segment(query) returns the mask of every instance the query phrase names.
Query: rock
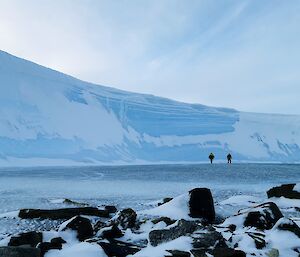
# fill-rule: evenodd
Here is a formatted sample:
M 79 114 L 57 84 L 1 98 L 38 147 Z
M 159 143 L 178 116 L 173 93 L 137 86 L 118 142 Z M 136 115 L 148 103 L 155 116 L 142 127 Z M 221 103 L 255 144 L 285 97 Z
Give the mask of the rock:
M 221 233 L 217 232 L 214 228 L 210 227 L 207 228 L 209 229 L 203 229 L 205 230 L 195 232 L 192 236 L 193 240 L 193 248 L 198 249 L 209 249 L 216 246 L 220 246 L 225 247 L 226 245 L 225 240 L 222 235 Z
M 38 244 L 37 249 L 38 247 L 41 251 L 41 257 L 43 257 L 47 251 L 54 249 L 59 250 L 63 249 L 62 248 L 62 244 L 66 243 L 66 241 L 60 237 L 55 237 L 57 238 L 52 238 L 50 242 L 43 242 Z
M 107 210 L 110 214 L 115 213 L 117 212 L 117 208 L 115 206 L 111 205 L 108 205 L 104 207 L 106 211 Z
M 123 229 L 132 228 L 136 225 L 135 224 L 137 216 L 136 212 L 133 209 L 129 208 L 128 208 L 121 211 L 117 214 L 117 218 L 114 221 L 114 222 L 116 225 L 120 225 Z
M 167 197 L 168 198 L 164 198 L 161 203 L 160 201 L 158 204 L 158 206 L 160 206 L 166 203 L 171 201 L 172 199 L 173 201 L 173 198 Z
M 80 216 L 76 216 L 62 224 L 59 230 L 64 231 L 68 230 L 68 229 L 72 230 L 77 231 L 77 237 L 79 241 L 83 241 L 93 236 L 93 228 L 89 219 Z
M 42 243 L 42 233 L 33 231 L 31 232 L 22 233 L 16 236 L 12 236 L 8 244 L 8 246 L 19 246 L 28 245 L 32 247 L 36 247 L 41 241 Z
M 95 223 L 94 228 L 94 230 L 97 234 L 97 232 L 105 227 L 107 227 L 107 223 L 104 222 L 100 220 L 99 220 Z
M 57 244 L 58 246 L 58 244 L 62 245 L 62 244 L 66 243 L 66 241 L 60 237 L 55 237 L 57 238 L 52 238 L 50 242 L 53 244 Z
M 248 235 L 249 236 L 254 240 L 255 245 L 257 249 L 262 249 L 266 246 L 266 242 L 264 238 L 265 236 L 264 234 L 256 232 L 246 232 Z
M 109 242 L 100 242 L 98 243 L 102 248 L 108 257 L 125 257 L 128 255 L 132 255 L 136 253 L 142 249 L 132 244 L 119 241 L 115 240 L 109 240 Z
M 189 252 L 176 250 L 168 250 L 166 251 L 170 253 L 170 255 L 165 255 L 165 257 L 190 257 L 191 255 Z
M 300 199 L 300 192 L 296 191 L 293 190 L 296 184 L 283 184 L 283 185 L 271 188 L 271 189 L 267 191 L 268 198 L 275 197 L 283 197 L 293 199 Z
M 280 230 L 284 231 L 288 231 L 293 233 L 300 238 L 300 229 L 298 225 L 295 222 L 290 219 L 285 218 L 281 218 L 276 224 L 275 227 Z
M 244 222 L 244 226 L 249 227 L 255 227 L 262 230 L 267 229 L 271 229 L 279 219 L 283 217 L 283 216 L 281 212 L 275 203 L 271 202 L 269 202 L 253 207 L 247 214 Z
M 66 199 L 68 198 L 64 199 L 63 203 L 66 204 L 74 205 L 79 206 L 88 206 L 88 204 L 84 203 L 77 202 L 70 199 Z
M 117 227 L 119 226 L 114 225 L 110 226 L 112 227 L 104 228 L 101 235 L 102 237 L 107 239 L 118 238 L 122 237 L 123 235 L 122 231 Z
M 40 249 L 31 247 L 13 247 L 7 246 L 9 247 L 0 247 L 0 257 L 39 257 L 41 256 Z
M 246 253 L 240 250 L 237 250 L 229 248 L 221 248 L 217 247 L 212 251 L 212 255 L 215 257 L 246 257 Z
M 34 209 L 24 209 L 20 210 L 19 215 L 20 218 L 25 219 L 32 219 L 36 218 L 45 219 L 50 219 L 54 220 L 59 219 L 69 219 L 75 216 L 80 215 L 84 215 L 102 217 L 108 218 L 110 213 L 106 210 L 99 210 L 98 208 L 90 207 L 81 207 L 79 208 L 70 208 L 54 209 L 50 210 Z
M 228 227 L 228 228 L 230 232 L 234 232 L 235 231 L 237 226 L 233 224 L 230 224 Z
M 193 218 L 198 218 L 205 219 L 207 222 L 212 223 L 215 219 L 215 212 L 213 198 L 210 189 L 206 188 L 195 188 L 189 192 L 190 197 L 189 204 L 190 216 Z
M 168 229 L 156 230 L 152 230 L 149 234 L 149 239 L 152 246 L 156 246 L 164 242 L 167 242 L 175 239 L 181 236 L 187 235 L 192 233 L 200 227 L 200 225 L 195 221 L 193 221 L 179 220 L 177 225 Z
M 41 252 L 41 256 L 43 257 L 47 251 L 48 252 L 50 250 L 54 249 L 61 250 L 62 248 L 62 244 L 53 243 L 49 242 L 43 242 L 39 244 L 38 244 L 37 248 L 39 248 Z
M 208 257 L 208 255 L 207 255 L 205 250 L 203 249 L 192 249 L 191 252 L 192 253 L 194 257 Z
M 168 226 L 175 223 L 177 221 L 172 219 L 171 219 L 168 217 L 159 217 L 161 218 L 157 218 L 153 220 L 152 221 L 153 224 L 156 224 L 160 222 L 163 222 Z
M 272 248 L 266 255 L 269 257 L 279 257 L 279 253 L 278 249 Z

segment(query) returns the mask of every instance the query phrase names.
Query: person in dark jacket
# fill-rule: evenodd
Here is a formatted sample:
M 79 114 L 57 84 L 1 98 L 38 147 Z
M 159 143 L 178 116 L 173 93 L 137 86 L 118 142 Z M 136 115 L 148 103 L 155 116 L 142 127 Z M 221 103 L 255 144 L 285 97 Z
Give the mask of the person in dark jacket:
M 232 155 L 229 153 L 228 152 L 227 159 L 229 164 L 233 163 L 232 162 Z
M 213 153 L 210 153 L 209 157 L 207 158 L 209 158 L 211 163 L 213 163 L 213 161 L 215 157 Z

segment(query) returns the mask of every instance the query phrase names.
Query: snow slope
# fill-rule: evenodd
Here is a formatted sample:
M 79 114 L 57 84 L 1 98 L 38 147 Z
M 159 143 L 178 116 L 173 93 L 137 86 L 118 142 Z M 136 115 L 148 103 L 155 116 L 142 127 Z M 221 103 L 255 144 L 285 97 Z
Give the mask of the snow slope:
M 210 107 L 198 104 L 188 104 L 150 95 L 136 94 L 85 82 L 0 51 L 0 166 L 17 165 L 67 164 L 84 163 L 89 164 L 108 163 L 189 162 L 206 161 L 208 153 L 213 151 L 218 159 L 223 159 L 229 151 L 233 153 L 234 159 L 242 161 L 270 161 L 291 162 L 300 161 L 300 116 L 245 113 L 231 109 Z

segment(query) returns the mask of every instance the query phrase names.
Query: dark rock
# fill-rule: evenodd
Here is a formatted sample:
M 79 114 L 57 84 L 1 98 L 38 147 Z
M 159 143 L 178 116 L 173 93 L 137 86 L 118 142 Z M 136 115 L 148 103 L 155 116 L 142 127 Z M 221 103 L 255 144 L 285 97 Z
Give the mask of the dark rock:
M 67 224 L 60 230 L 64 231 L 69 229 L 72 230 L 77 231 L 77 237 L 79 241 L 83 241 L 93 236 L 93 228 L 89 219 L 79 216 L 77 216 L 73 218 L 66 222 Z
M 190 257 L 191 255 L 189 252 L 176 250 L 168 250 L 166 251 L 170 253 L 170 255 L 166 255 L 165 257 Z
M 119 226 L 113 225 L 110 227 L 109 227 L 103 231 L 101 236 L 104 238 L 109 239 L 115 238 L 119 238 L 123 236 L 123 235 L 122 231 L 117 227 Z
M 257 249 L 262 249 L 266 246 L 266 242 L 264 238 L 265 236 L 264 234 L 256 232 L 246 232 L 254 241 L 255 245 Z
M 222 235 L 221 233 L 217 232 L 214 228 L 210 227 L 207 228 L 207 229 L 200 231 L 198 231 L 192 235 L 193 239 L 193 248 L 198 249 L 209 249 L 216 246 L 225 247 L 226 245 L 225 240 Z
M 8 244 L 8 246 L 16 246 L 29 245 L 32 247 L 36 247 L 41 241 L 42 243 L 42 233 L 33 231 L 31 232 L 22 233 L 16 236 L 12 236 Z
M 31 247 L 13 247 L 7 246 L 9 247 L 0 247 L 0 257 L 39 257 L 41 256 L 40 249 Z
M 163 202 L 158 203 L 158 206 L 160 206 L 166 203 L 171 201 L 172 200 L 174 199 L 172 198 L 166 197 L 168 198 L 165 198 L 161 201 Z
M 206 188 L 195 188 L 189 192 L 190 196 L 189 205 L 190 212 L 190 216 L 194 218 L 199 218 L 204 219 L 210 223 L 214 221 L 215 219 L 215 212 L 213 198 L 210 189 Z
M 48 252 L 50 250 L 54 249 L 61 250 L 62 248 L 62 244 L 49 242 L 43 242 L 39 244 L 38 243 L 37 249 L 38 247 L 41 251 L 41 256 L 43 257 L 47 251 Z
M 152 246 L 156 246 L 164 242 L 167 242 L 175 239 L 181 236 L 187 235 L 192 233 L 199 228 L 200 228 L 200 225 L 195 221 L 193 221 L 179 220 L 177 225 L 168 229 L 156 230 L 152 230 L 149 234 L 149 239 Z
M 68 198 L 64 199 L 63 203 L 66 204 L 74 205 L 79 206 L 88 206 L 88 204 L 86 203 L 82 203 L 75 201 L 74 201 L 70 199 L 66 199 Z
M 157 218 L 153 220 L 152 221 L 153 224 L 156 224 L 160 222 L 163 222 L 168 226 L 175 223 L 177 221 L 172 219 L 171 219 L 168 217 L 159 217 L 161 218 Z
M 228 227 L 228 228 L 230 232 L 234 232 L 236 229 L 236 225 L 232 224 L 231 223 Z
M 277 224 L 276 225 L 277 229 L 285 231 L 289 231 L 293 233 L 300 238 L 300 229 L 298 225 L 293 221 L 289 219 L 284 218 L 280 220 L 279 220 Z
M 66 241 L 60 237 L 55 237 L 57 238 L 52 238 L 50 242 L 53 244 L 55 244 L 59 245 L 60 244 L 61 245 L 65 243 L 66 243 Z
M 106 210 L 110 213 L 116 213 L 117 212 L 117 208 L 116 207 L 111 205 L 107 205 L 106 207 L 105 205 L 105 210 Z
M 100 220 L 99 220 L 95 223 L 94 227 L 94 231 L 97 232 L 102 229 L 102 228 L 107 227 L 107 223 L 104 222 Z
M 133 228 L 135 225 L 137 216 L 136 212 L 132 209 L 130 207 L 119 212 L 117 217 L 114 221 L 116 225 L 120 225 L 121 227 L 125 229 L 129 228 Z
M 192 253 L 194 257 L 208 257 L 208 255 L 206 253 L 205 249 L 192 249 L 191 252 Z
M 106 210 L 99 210 L 98 208 L 90 207 L 81 207 L 79 208 L 72 208 L 54 209 L 50 210 L 34 209 L 24 209 L 20 210 L 19 215 L 20 218 L 27 219 L 32 219 L 36 218 L 45 219 L 50 219 L 54 220 L 59 219 L 69 219 L 75 216 L 80 215 L 84 215 L 102 217 L 108 218 L 110 213 Z
M 217 247 L 212 251 L 212 255 L 215 257 L 246 257 L 246 256 L 245 252 L 241 251 L 242 250 L 237 250 L 229 248 L 221 248 Z
M 248 227 L 255 227 L 262 230 L 267 229 L 271 229 L 279 219 L 283 217 L 282 213 L 281 212 L 275 203 L 271 202 L 269 202 L 254 207 L 248 212 L 244 222 L 244 226 Z
M 132 255 L 136 253 L 141 250 L 141 248 L 137 246 L 132 244 L 119 241 L 115 240 L 109 240 L 109 242 L 100 242 L 98 243 L 102 248 L 108 257 L 125 257 L 128 255 Z
M 300 199 L 300 192 L 296 191 L 293 190 L 296 184 L 283 184 L 283 185 L 271 188 L 271 189 L 267 191 L 268 198 L 275 197 L 283 197 L 293 199 Z

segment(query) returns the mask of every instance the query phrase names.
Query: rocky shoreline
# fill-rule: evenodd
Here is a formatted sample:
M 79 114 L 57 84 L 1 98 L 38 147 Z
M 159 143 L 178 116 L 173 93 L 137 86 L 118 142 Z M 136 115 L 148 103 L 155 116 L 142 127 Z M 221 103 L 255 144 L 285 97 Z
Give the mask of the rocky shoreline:
M 0 257 L 123 257 L 127 256 L 150 257 L 168 256 L 179 257 L 235 257 L 254 256 L 285 257 L 300 256 L 300 219 L 288 214 L 300 211 L 300 184 L 289 184 L 272 188 L 266 192 L 269 201 L 259 202 L 254 199 L 247 200 L 240 196 L 224 201 L 218 205 L 234 204 L 234 201 L 242 201 L 246 208 L 242 208 L 235 214 L 228 216 L 221 215 L 217 210 L 210 189 L 206 188 L 196 188 L 184 194 L 174 198 L 165 198 L 153 208 L 136 212 L 130 208 L 119 210 L 114 206 L 92 207 L 84 203 L 79 203 L 65 198 L 66 203 L 71 204 L 72 208 L 51 209 L 47 210 L 35 209 L 23 209 L 17 212 L 18 219 L 25 220 L 34 220 L 36 224 L 44 224 L 50 221 L 55 221 L 45 230 L 35 229 L 14 235 L 8 235 L 0 241 Z

